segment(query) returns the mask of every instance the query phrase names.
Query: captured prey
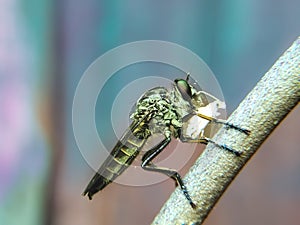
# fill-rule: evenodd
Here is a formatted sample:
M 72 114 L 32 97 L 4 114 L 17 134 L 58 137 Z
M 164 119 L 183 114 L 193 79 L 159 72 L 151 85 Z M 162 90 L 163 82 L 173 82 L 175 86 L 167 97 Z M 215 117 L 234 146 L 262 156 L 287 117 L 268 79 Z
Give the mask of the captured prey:
M 208 124 L 213 123 L 222 124 L 229 128 L 235 129 L 248 135 L 250 131 L 239 127 L 216 118 L 219 114 L 218 109 L 225 109 L 225 103 L 221 101 L 212 95 L 201 90 L 196 82 L 188 74 L 186 79 L 176 79 L 171 90 L 161 87 L 157 87 L 149 90 L 143 94 L 137 102 L 134 112 L 131 115 L 132 123 L 115 146 L 108 157 L 91 180 L 83 193 L 91 199 L 93 195 L 104 188 L 118 177 L 125 169 L 129 167 L 140 152 L 149 137 L 155 134 L 163 135 L 164 139 L 152 148 L 146 151 L 142 158 L 141 167 L 145 170 L 158 172 L 166 175 L 174 180 L 175 184 L 179 186 L 192 208 L 196 209 L 196 205 L 192 200 L 188 191 L 181 177 L 177 171 L 167 168 L 159 167 L 151 161 L 162 152 L 171 141 L 172 138 L 178 139 L 182 142 L 197 143 L 201 143 L 206 144 L 211 143 L 238 156 L 242 153 L 225 145 L 217 143 L 204 135 L 207 128 Z

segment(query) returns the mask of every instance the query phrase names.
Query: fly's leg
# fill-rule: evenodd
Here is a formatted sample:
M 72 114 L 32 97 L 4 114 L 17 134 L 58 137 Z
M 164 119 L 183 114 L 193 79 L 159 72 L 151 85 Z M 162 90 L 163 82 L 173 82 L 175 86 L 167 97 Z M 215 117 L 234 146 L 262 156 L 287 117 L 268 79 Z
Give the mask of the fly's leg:
M 238 151 L 234 149 L 233 149 L 230 147 L 224 144 L 221 144 L 221 145 L 208 138 L 204 137 L 204 140 L 208 142 L 206 143 L 211 143 L 220 148 L 230 152 L 236 155 L 237 156 L 239 156 L 243 153 L 239 151 Z
M 170 142 L 172 138 L 166 138 L 161 142 L 157 145 L 145 153 L 143 157 L 142 158 L 142 162 L 141 167 L 146 170 L 151 171 L 162 173 L 173 179 L 176 183 L 178 185 L 179 185 L 182 191 L 192 208 L 195 209 L 196 205 L 192 202 L 191 198 L 185 186 L 179 173 L 174 170 L 166 168 L 158 167 L 151 162 Z
M 179 173 L 174 170 L 166 168 L 158 167 L 155 165 L 151 163 L 148 164 L 141 167 L 144 169 L 150 171 L 159 172 L 164 174 L 172 178 L 176 182 L 176 186 L 179 185 L 184 195 L 193 209 L 196 209 L 196 205 L 193 202 L 187 190 L 186 186 L 185 186 Z
M 236 155 L 237 156 L 239 156 L 243 153 L 238 151 L 234 149 L 233 149 L 228 146 L 224 144 L 219 144 L 212 140 L 212 139 L 202 136 L 198 139 L 193 139 L 181 138 L 182 143 L 183 142 L 194 143 L 201 143 L 207 145 L 209 143 L 211 143 L 217 147 L 223 149 L 232 153 Z
M 250 131 L 246 129 L 242 128 L 239 127 L 233 124 L 229 123 L 224 120 L 218 119 L 208 116 L 201 114 L 197 113 L 199 114 L 196 115 L 211 122 L 215 123 L 222 124 L 229 128 L 232 128 L 239 131 L 244 133 L 248 135 L 250 134 Z

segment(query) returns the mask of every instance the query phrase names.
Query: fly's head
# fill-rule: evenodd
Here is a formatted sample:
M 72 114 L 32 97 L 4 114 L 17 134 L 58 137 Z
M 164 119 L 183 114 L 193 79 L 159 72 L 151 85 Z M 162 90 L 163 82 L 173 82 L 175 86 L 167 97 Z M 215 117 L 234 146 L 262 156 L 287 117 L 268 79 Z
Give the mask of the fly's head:
M 184 118 L 181 134 L 185 137 L 191 139 L 198 139 L 202 132 L 210 133 L 209 122 L 208 120 L 200 117 L 196 114 L 201 114 L 209 117 L 216 118 L 221 115 L 221 110 L 225 109 L 225 103 L 214 96 L 202 90 L 196 81 L 191 78 L 188 73 L 187 79 L 176 79 L 174 82 L 174 103 L 177 109 Z
M 174 89 L 172 92 L 172 101 L 176 108 L 179 114 L 183 117 L 193 112 L 195 108 L 195 99 L 194 99 L 197 93 L 197 89 L 192 85 L 189 82 L 190 79 L 189 74 L 186 79 L 175 79 L 174 82 Z M 196 83 L 195 80 L 193 83 L 197 84 Z
M 175 91 L 174 91 L 176 98 L 174 102 L 180 102 L 177 104 L 185 105 L 186 111 L 192 112 L 191 111 L 191 110 L 197 112 L 199 109 L 207 107 L 211 109 L 213 111 L 210 116 L 214 116 L 215 117 L 221 114 L 217 111 L 220 109 L 225 109 L 226 107 L 225 102 L 210 94 L 202 90 L 197 82 L 188 74 L 186 78 L 187 79 L 177 79 L 174 81 L 175 85 Z

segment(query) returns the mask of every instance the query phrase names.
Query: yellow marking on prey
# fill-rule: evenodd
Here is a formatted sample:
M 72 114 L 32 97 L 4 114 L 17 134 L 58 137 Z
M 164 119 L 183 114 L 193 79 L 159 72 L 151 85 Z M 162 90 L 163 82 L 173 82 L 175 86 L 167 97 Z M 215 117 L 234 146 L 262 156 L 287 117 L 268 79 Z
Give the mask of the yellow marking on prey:
M 198 113 L 197 116 L 198 116 L 209 121 L 215 120 L 214 119 L 214 118 L 209 116 Z

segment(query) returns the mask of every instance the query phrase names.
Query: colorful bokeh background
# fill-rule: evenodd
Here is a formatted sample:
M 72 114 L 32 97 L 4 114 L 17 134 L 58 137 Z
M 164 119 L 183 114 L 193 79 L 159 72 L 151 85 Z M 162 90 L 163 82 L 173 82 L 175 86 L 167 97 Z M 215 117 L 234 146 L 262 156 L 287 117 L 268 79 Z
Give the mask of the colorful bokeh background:
M 94 172 L 84 160 L 77 147 L 72 129 L 72 103 L 76 87 L 86 68 L 98 57 L 113 48 L 132 41 L 153 39 L 174 42 L 188 48 L 200 56 L 214 72 L 222 88 L 229 115 L 279 56 L 284 52 L 300 33 L 300 2 L 295 0 L 238 1 L 192 0 L 141 1 L 135 0 L 120 1 L 20 0 L 0 0 L 0 225 L 29 225 L 52 224 L 56 225 L 107 224 L 150 224 L 154 217 L 174 188 L 173 180 L 167 180 L 159 184 L 142 187 L 133 187 L 114 184 L 96 196 L 92 202 L 81 196 L 82 191 Z M 210 215 L 205 224 L 239 225 L 262 224 L 300 224 L 300 143 L 299 139 L 300 127 L 299 106 L 279 125 L 233 183 Z M 112 144 L 115 140 L 107 135 L 108 142 Z M 185 173 L 192 162 L 180 172 Z M 100 129 L 109 129 L 103 125 Z M 118 80 L 114 86 L 118 88 Z

